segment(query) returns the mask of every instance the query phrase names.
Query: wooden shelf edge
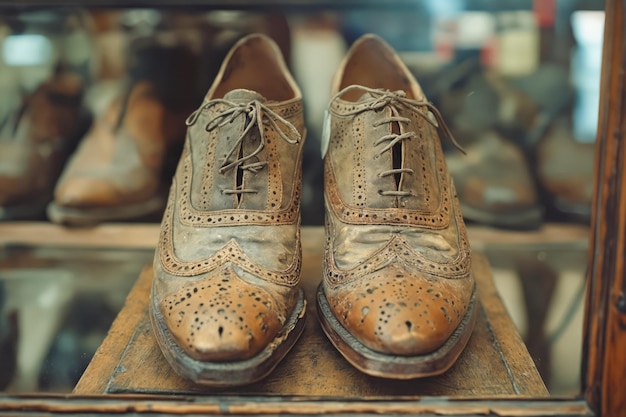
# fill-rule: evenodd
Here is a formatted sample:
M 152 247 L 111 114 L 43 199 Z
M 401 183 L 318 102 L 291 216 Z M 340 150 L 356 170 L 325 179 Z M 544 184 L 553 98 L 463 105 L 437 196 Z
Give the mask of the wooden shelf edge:
M 46 222 L 6 222 L 0 224 L 0 245 L 50 245 L 54 246 L 144 249 L 154 249 L 158 241 L 160 224 L 154 223 L 116 223 L 104 224 L 89 228 L 69 228 Z M 473 225 L 468 227 L 468 233 L 473 250 L 483 251 L 489 245 L 507 246 L 514 245 L 526 247 L 536 245 L 546 246 L 553 245 L 574 245 L 578 247 L 586 247 L 589 235 L 589 227 L 577 224 L 545 223 L 540 229 L 532 231 L 514 231 Z M 323 226 L 303 226 L 303 236 L 313 233 L 323 233 Z M 306 240 L 303 238 L 303 244 L 306 250 Z

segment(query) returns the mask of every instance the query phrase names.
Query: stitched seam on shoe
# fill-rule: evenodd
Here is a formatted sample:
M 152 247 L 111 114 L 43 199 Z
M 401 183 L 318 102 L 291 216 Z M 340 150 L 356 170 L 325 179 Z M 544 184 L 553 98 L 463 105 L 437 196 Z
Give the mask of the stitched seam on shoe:
M 196 227 L 217 226 L 251 225 L 292 224 L 298 219 L 299 213 L 302 182 L 301 177 L 301 169 L 297 169 L 296 172 L 290 205 L 281 210 L 267 211 L 236 209 L 218 210 L 209 212 L 197 210 L 192 204 L 190 196 L 191 192 L 191 180 L 186 181 L 181 188 L 179 221 L 184 225 Z M 184 153 L 181 159 L 183 163 L 182 170 L 182 177 L 187 179 L 191 177 L 191 160 L 188 148 L 186 154 Z M 295 163 L 299 166 L 300 160 Z
M 344 222 L 350 224 L 388 224 L 411 225 L 423 227 L 429 229 L 444 229 L 449 226 L 449 222 L 450 218 L 449 213 L 449 186 L 442 185 L 442 197 L 439 209 L 433 213 L 427 213 L 423 211 L 397 208 L 385 208 L 381 209 L 356 207 L 348 204 L 342 199 L 339 193 L 331 163 L 325 163 L 325 195 L 334 214 Z
M 366 208 L 356 203 L 357 199 L 353 197 L 355 202 L 351 204 L 346 202 L 339 191 L 332 166 L 331 157 L 325 165 L 325 194 L 336 216 L 346 223 L 351 224 L 408 224 L 421 226 L 430 229 L 443 229 L 449 226 L 450 220 L 450 191 L 448 186 L 449 180 L 445 168 L 445 160 L 440 146 L 434 145 L 436 173 L 435 177 L 441 193 L 438 207 L 433 209 L 433 199 L 429 197 L 430 201 L 426 210 L 414 210 L 398 208 Z M 434 127 L 424 132 L 420 123 L 415 121 L 420 119 L 418 113 L 411 113 L 414 121 L 420 129 L 422 136 L 439 138 L 437 132 Z M 335 101 L 332 105 L 338 113 L 342 110 L 352 110 L 356 108 L 363 108 L 367 106 L 355 104 L 342 105 Z M 335 123 L 339 122 L 336 116 L 333 120 L 333 127 L 337 129 Z M 361 119 L 357 117 L 350 124 L 354 125 Z M 425 187 L 425 192 L 430 195 L 432 191 Z M 329 155 L 333 152 L 331 148 Z M 355 149 L 355 153 L 359 150 Z
M 181 189 L 180 209 L 179 221 L 186 226 L 199 227 L 216 226 L 271 225 L 292 224 L 298 220 L 300 212 L 302 181 L 302 173 L 300 168 L 296 169 L 289 205 L 283 209 L 268 211 L 237 209 L 233 209 L 209 211 L 198 210 L 191 202 L 191 191 L 192 161 L 190 150 L 186 144 L 181 157 L 182 163 L 182 175 L 188 179 L 188 183 Z M 297 116 L 302 110 L 302 101 L 296 101 L 282 104 L 272 104 L 272 109 L 286 119 Z M 302 153 L 300 149 L 298 153 L 299 160 L 295 162 L 297 167 L 301 166 Z M 215 142 L 215 137 L 211 137 L 211 141 Z M 186 151 L 190 157 L 185 156 Z M 298 124 L 297 119 L 293 124 Z M 282 183 L 280 192 L 282 195 Z M 277 198 L 282 198 L 280 194 Z M 302 147 L 302 143 L 298 146 Z
M 352 153 L 354 170 L 352 174 L 353 194 L 353 201 L 356 206 L 361 207 L 367 207 L 367 186 L 365 178 L 365 167 L 363 158 L 364 150 L 363 136 L 364 128 L 364 124 L 363 115 L 355 116 L 355 122 L 351 124 L 351 134 L 354 138 L 354 152 Z M 358 135 L 357 130 L 362 133 Z M 357 187 L 361 184 L 361 188 Z
M 454 262 L 446 264 L 441 264 L 429 261 L 422 257 L 416 256 L 415 260 L 410 259 L 405 253 L 400 253 L 400 250 L 391 247 L 397 244 L 392 239 L 382 248 L 374 254 L 365 262 L 349 270 L 341 270 L 336 267 L 328 267 L 335 264 L 334 258 L 331 253 L 333 248 L 326 251 L 324 280 L 327 282 L 330 288 L 336 288 L 359 280 L 369 274 L 381 269 L 387 264 L 400 263 L 408 266 L 417 271 L 433 276 L 449 279 L 462 279 L 468 277 L 470 272 L 471 259 L 469 250 L 460 251 L 460 257 Z M 443 273 L 435 271 L 435 269 L 443 269 L 443 267 L 447 268 L 450 272 Z M 401 247 L 410 248 L 404 242 L 395 247 L 403 246 Z M 416 254 L 412 250 L 408 253 Z M 426 267 L 426 265 L 431 266 L 431 268 Z
M 176 256 L 173 241 L 173 224 L 174 208 L 173 198 L 176 194 L 176 183 L 173 183 L 161 228 L 159 251 L 159 258 L 164 270 L 171 275 L 188 277 L 197 276 L 211 271 L 225 263 L 231 262 L 252 275 L 276 284 L 286 286 L 294 286 L 299 282 L 301 266 L 301 249 L 300 234 L 298 231 L 294 261 L 283 271 L 273 271 L 263 267 L 249 259 L 239 245 L 234 240 L 228 243 L 214 254 L 199 261 L 184 261 Z
M 391 248 L 397 238 L 393 238 L 383 247 L 364 262 L 348 270 L 342 270 L 336 266 L 333 254 L 332 235 L 330 229 L 327 235 L 324 262 L 324 280 L 332 288 L 355 281 L 378 269 L 384 264 L 384 260 L 396 257 L 416 270 L 435 276 L 451 279 L 461 279 L 469 276 L 471 265 L 471 260 L 470 256 L 471 250 L 462 218 L 458 201 L 455 198 L 455 226 L 458 231 L 457 244 L 459 251 L 457 257 L 446 263 L 433 262 L 415 251 L 405 242 L 396 248 L 403 247 L 405 253 L 401 253 L 397 250 Z M 326 229 L 331 227 L 327 221 Z
M 202 180 L 201 188 L 202 192 L 201 198 L 198 202 L 200 211 L 210 211 L 209 207 L 210 191 L 213 186 L 214 180 L 214 172 L 217 167 L 213 165 L 216 164 L 217 141 L 218 131 L 214 130 L 205 133 L 203 128 L 203 136 L 209 135 L 203 142 L 206 142 L 206 151 L 204 157 L 204 166 L 198 170 L 202 172 L 202 177 L 199 178 Z M 216 105 L 216 108 L 213 109 L 213 114 L 221 111 L 226 107 L 223 105 Z M 189 186 L 190 194 L 194 191 L 191 183 Z M 191 177 L 193 174 L 193 168 L 190 172 L 186 170 L 186 171 Z M 193 162 L 190 157 L 191 164 L 193 165 Z M 190 205 L 193 206 L 193 204 L 190 200 Z M 234 200 L 234 196 L 231 196 Z
M 267 192 L 268 194 L 266 206 L 266 211 L 276 210 L 272 206 L 273 203 L 276 207 L 280 207 L 283 191 L 282 183 L 280 175 L 281 169 L 280 164 L 280 160 L 278 157 L 270 158 L 270 155 L 276 155 L 278 152 L 277 142 L 272 140 L 270 143 L 266 143 L 266 150 L 268 157 L 268 162 L 271 158 L 274 162 L 267 165 L 268 171 L 268 187 Z M 276 190 L 276 195 L 271 194 L 273 190 Z

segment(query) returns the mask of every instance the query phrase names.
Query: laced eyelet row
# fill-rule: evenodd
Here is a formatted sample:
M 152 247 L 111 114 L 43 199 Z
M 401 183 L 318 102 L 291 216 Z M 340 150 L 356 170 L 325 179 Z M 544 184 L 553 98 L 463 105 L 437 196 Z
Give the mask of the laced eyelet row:
M 215 99 L 204 104 L 190 115 L 186 121 L 187 126 L 191 126 L 196 123 L 202 111 L 206 111 L 218 105 L 226 106 L 224 110 L 218 112 L 206 123 L 205 130 L 210 132 L 229 123 L 233 123 L 239 116 L 244 116 L 245 126 L 242 132 L 228 151 L 222 161 L 218 171 L 221 175 L 234 168 L 256 173 L 267 165 L 267 161 L 259 161 L 257 156 L 264 148 L 266 143 L 265 134 L 267 125 L 271 127 L 282 139 L 291 144 L 298 144 L 301 140 L 300 134 L 292 124 L 258 99 L 243 103 L 237 103 L 223 99 Z M 257 148 L 249 154 L 237 156 L 245 140 L 254 127 L 257 128 L 260 139 Z M 253 193 L 258 191 L 241 186 L 237 188 L 222 190 L 222 193 L 227 195 Z

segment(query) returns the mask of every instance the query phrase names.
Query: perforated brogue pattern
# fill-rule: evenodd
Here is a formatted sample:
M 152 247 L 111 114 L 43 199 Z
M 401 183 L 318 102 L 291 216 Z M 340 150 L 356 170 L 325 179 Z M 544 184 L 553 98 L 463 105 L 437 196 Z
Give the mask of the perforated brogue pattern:
M 437 210 L 428 213 L 421 211 L 398 208 L 386 209 L 364 208 L 352 206 L 348 205 L 340 196 L 336 183 L 335 175 L 328 160 L 325 164 L 326 187 L 325 190 L 326 198 L 332 210 L 339 219 L 344 222 L 350 224 L 384 224 L 413 225 L 431 229 L 443 229 L 449 226 L 450 220 L 450 198 L 449 187 L 446 185 L 442 185 L 441 207 Z
M 190 355 L 199 359 L 220 359 L 227 360 L 231 357 L 240 359 L 252 356 L 269 343 L 284 324 L 287 314 L 284 307 L 291 308 L 277 303 L 270 293 L 263 288 L 249 284 L 238 277 L 231 267 L 223 266 L 208 277 L 189 283 L 176 292 L 165 297 L 159 305 L 172 333 L 179 343 Z
M 294 180 L 293 195 L 289 204 L 283 209 L 278 209 L 261 211 L 257 210 L 232 209 L 213 211 L 202 211 L 193 207 L 191 200 L 191 158 L 186 147 L 182 156 L 182 180 L 179 204 L 180 213 L 178 219 L 182 224 L 193 227 L 249 225 L 293 224 L 298 218 L 300 207 L 302 182 L 301 177 L 301 170 L 297 170 Z
M 429 212 L 433 212 L 441 209 L 445 214 L 450 209 L 446 199 L 448 196 L 444 194 L 447 189 L 444 188 L 443 199 L 439 207 L 435 207 L 435 200 L 432 193 L 437 191 L 432 189 L 429 185 L 428 177 L 430 173 L 428 169 L 427 150 L 425 144 L 425 137 L 436 134 L 432 127 L 426 124 L 417 114 L 413 113 L 413 122 L 416 126 L 417 141 L 417 145 L 407 147 L 407 158 L 417 165 L 412 182 L 416 182 L 421 189 L 422 193 L 421 197 L 422 199 L 421 203 L 425 206 L 424 211 Z M 437 175 L 439 180 L 444 184 L 448 181 L 445 177 L 445 172 L 441 163 L 443 159 L 443 154 L 439 158 L 437 146 L 436 148 L 437 155 L 435 165 L 437 168 Z
M 358 280 L 374 271 L 381 269 L 386 265 L 398 262 L 405 265 L 408 269 L 412 269 L 443 278 L 454 279 L 466 278 L 469 274 L 471 263 L 470 255 L 471 251 L 469 242 L 465 228 L 459 226 L 463 220 L 455 197 L 455 226 L 458 231 L 457 243 L 459 250 L 458 255 L 448 263 L 442 263 L 434 262 L 417 252 L 399 236 L 394 236 L 380 249 L 368 259 L 352 269 L 344 270 L 337 267 L 333 256 L 332 231 L 326 234 L 326 248 L 324 262 L 325 284 L 332 288 Z M 327 231 L 331 227 L 326 224 Z
M 204 131 L 200 133 L 203 136 L 207 136 L 206 143 L 206 151 L 203 162 L 200 192 L 200 197 L 198 203 L 197 211 L 202 212 L 209 211 L 208 202 L 210 198 L 210 191 L 213 186 L 214 180 L 213 175 L 214 171 L 212 168 L 216 161 L 216 152 L 219 130 L 217 129 L 206 132 L 206 129 L 200 123 L 199 125 Z M 189 180 L 193 171 L 190 154 L 190 150 L 186 147 L 191 145 L 186 142 L 185 150 L 187 153 L 183 155 L 185 164 L 183 168 L 183 184 L 182 191 L 183 197 L 189 201 L 188 206 L 193 208 L 190 191 L 193 185 Z M 216 105 L 214 111 L 218 112 L 222 111 L 225 107 L 224 105 Z M 193 214 L 191 218 L 186 220 L 193 221 Z M 231 196 L 232 200 L 236 197 Z
M 173 183 L 161 227 L 159 250 L 159 258 L 164 270 L 171 275 L 188 277 L 197 276 L 211 271 L 226 263 L 231 262 L 247 272 L 257 277 L 276 284 L 286 286 L 295 286 L 299 280 L 301 268 L 301 247 L 299 231 L 296 239 L 297 245 L 293 261 L 287 269 L 280 271 L 273 271 L 263 267 L 250 260 L 241 248 L 235 241 L 231 241 L 222 248 L 204 259 L 197 261 L 185 261 L 176 256 L 173 240 L 173 228 L 172 224 L 175 190 L 176 183 Z
M 353 202 L 358 207 L 367 207 L 366 179 L 365 166 L 362 160 L 364 146 L 364 142 L 363 138 L 365 129 L 364 123 L 362 117 L 356 117 L 354 123 L 350 124 L 350 125 L 354 139 L 352 156 L 353 160 Z M 344 136 L 341 133 L 336 137 L 339 138 Z M 343 143 L 343 139 L 339 142 Z M 337 125 L 344 125 L 342 123 Z
M 411 277 L 404 275 L 399 269 L 393 277 L 381 278 L 375 281 L 368 281 L 357 291 L 347 291 L 355 300 L 362 299 L 369 308 L 368 313 L 372 313 L 378 317 L 378 324 L 374 335 L 376 336 L 384 333 L 384 328 L 394 315 L 417 318 L 417 323 L 406 323 L 410 327 L 415 326 L 418 330 L 420 322 L 434 330 L 434 322 L 427 319 L 430 313 L 430 307 L 439 304 L 443 318 L 449 323 L 458 323 L 463 316 L 468 306 L 466 299 L 459 300 L 443 292 L 439 286 L 432 282 L 425 280 L 417 282 Z M 347 309 L 339 308 L 343 310 L 337 315 L 347 322 Z M 381 300 L 375 300 L 380 294 Z
M 365 345 L 377 351 L 402 355 L 411 355 L 425 353 L 438 347 L 460 323 L 468 307 L 473 284 L 467 280 L 452 286 L 434 280 L 422 279 L 416 280 L 411 274 L 401 267 L 393 265 L 385 275 L 381 274 L 356 285 L 347 285 L 339 289 L 336 294 L 331 290 L 330 300 L 333 313 L 344 327 L 349 329 Z
M 343 222 L 350 224 L 391 224 L 414 225 L 432 229 L 443 229 L 448 227 L 450 223 L 451 200 L 448 174 L 444 168 L 445 164 L 444 156 L 440 146 L 434 146 L 435 154 L 436 177 L 440 193 L 439 207 L 435 207 L 432 195 L 434 191 L 428 187 L 425 150 L 422 144 L 421 147 L 413 146 L 409 152 L 409 158 L 418 158 L 421 169 L 416 175 L 421 175 L 425 181 L 418 181 L 419 186 L 423 189 L 424 200 L 427 204 L 428 210 L 418 210 L 399 208 L 368 208 L 366 204 L 365 164 L 355 156 L 353 158 L 353 174 L 353 190 L 354 203 L 350 204 L 343 199 L 340 192 L 331 159 L 327 157 L 324 165 L 325 173 L 325 191 L 326 199 L 334 214 Z M 354 154 L 359 156 L 363 146 L 366 126 L 363 126 L 362 117 L 334 117 L 332 121 L 332 131 L 329 154 L 336 149 L 345 153 L 346 143 L 355 147 Z M 424 136 L 434 136 L 434 140 L 439 140 L 438 134 L 434 129 L 419 121 L 423 117 L 412 111 L 414 123 L 417 127 L 419 142 L 424 142 Z M 340 100 L 335 100 L 332 105 L 337 112 L 343 112 L 359 108 L 358 104 L 344 102 Z M 415 149 L 421 150 L 416 153 Z
M 208 211 L 194 207 L 191 198 L 192 188 L 191 179 L 194 168 L 190 154 L 188 139 L 181 156 L 182 166 L 179 206 L 180 214 L 178 220 L 185 225 L 195 227 L 218 226 L 251 225 L 292 224 L 298 219 L 300 206 L 302 182 L 301 178 L 302 174 L 300 169 L 296 170 L 292 183 L 291 197 L 288 204 L 284 208 L 279 207 L 283 189 L 276 141 L 270 131 L 270 127 L 264 126 L 267 132 L 266 147 L 269 173 L 268 178 L 268 201 L 266 210 L 262 211 L 257 210 L 235 209 Z M 201 191 L 204 195 L 208 195 L 208 188 L 211 187 L 212 175 L 208 165 L 216 163 L 215 146 L 217 131 L 210 132 L 207 140 L 208 144 L 205 159 L 205 166 L 200 168 L 204 176 Z M 289 120 L 297 117 L 302 111 L 302 104 L 298 102 L 272 106 L 272 109 L 282 117 L 293 122 L 295 127 L 302 131 L 299 121 Z

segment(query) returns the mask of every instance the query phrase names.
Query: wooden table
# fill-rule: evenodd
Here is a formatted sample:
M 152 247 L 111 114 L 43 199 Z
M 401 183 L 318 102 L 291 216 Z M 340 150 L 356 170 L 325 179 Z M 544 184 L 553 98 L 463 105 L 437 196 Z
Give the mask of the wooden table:
M 145 394 L 190 394 L 240 396 L 287 396 L 325 398 L 409 398 L 425 396 L 470 397 L 482 396 L 495 397 L 528 396 L 547 397 L 548 393 L 520 337 L 497 294 L 486 257 L 478 253 L 473 254 L 473 269 L 477 279 L 480 304 L 477 325 L 467 347 L 455 365 L 445 375 L 409 381 L 391 381 L 366 376 L 353 368 L 334 349 L 323 334 L 317 321 L 314 297 L 315 289 L 321 278 L 323 243 L 323 228 L 304 228 L 303 233 L 303 266 L 302 285 L 307 295 L 308 305 L 306 329 L 298 343 L 271 375 L 263 381 L 249 386 L 226 390 L 198 386 L 179 377 L 167 364 L 160 351 L 153 335 L 147 311 L 152 274 L 150 266 L 144 269 L 105 339 L 75 389 L 76 394 L 126 393 Z

